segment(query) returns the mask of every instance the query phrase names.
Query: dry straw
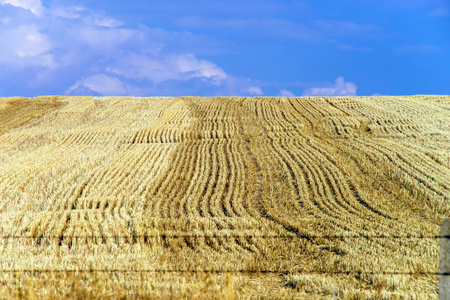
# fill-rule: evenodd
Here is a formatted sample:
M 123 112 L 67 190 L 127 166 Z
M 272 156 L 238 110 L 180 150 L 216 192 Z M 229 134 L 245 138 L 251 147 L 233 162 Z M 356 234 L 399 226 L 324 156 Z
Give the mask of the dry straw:
M 439 233 L 441 221 L 450 217 L 450 141 L 450 96 L 414 96 L 407 97 L 267 98 L 218 97 L 214 98 L 185 97 L 181 98 L 74 97 L 0 98 L 0 298 L 205 298 L 233 299 L 254 297 L 273 298 L 400 299 L 437 299 L 439 287 Z

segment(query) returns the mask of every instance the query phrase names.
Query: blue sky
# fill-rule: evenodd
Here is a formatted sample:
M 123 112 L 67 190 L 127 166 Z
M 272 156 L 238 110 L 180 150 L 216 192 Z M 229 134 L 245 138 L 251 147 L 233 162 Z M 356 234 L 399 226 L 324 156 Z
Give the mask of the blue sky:
M 0 0 L 0 96 L 83 95 L 180 96 L 184 95 L 305 96 L 450 94 L 450 0 L 307 0 L 303 1 L 273 0 L 232 0 L 222 1 L 200 0 L 185 1 L 87 0 L 70 1 L 62 0 Z

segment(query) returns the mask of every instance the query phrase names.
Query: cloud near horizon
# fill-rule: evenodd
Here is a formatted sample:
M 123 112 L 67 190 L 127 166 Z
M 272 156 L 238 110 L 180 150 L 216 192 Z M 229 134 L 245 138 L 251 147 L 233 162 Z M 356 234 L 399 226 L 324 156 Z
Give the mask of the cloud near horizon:
M 285 97 L 295 97 L 295 95 L 292 91 L 285 89 L 281 89 L 279 92 L 278 96 Z
M 256 86 L 252 86 L 248 88 L 247 87 L 246 92 L 253 96 L 257 96 L 264 95 L 264 94 L 261 89 L 261 88 Z
M 0 75 L 1 82 L 12 81 L 14 76 L 23 78 L 21 83 L 27 91 L 35 95 L 43 93 L 39 88 L 50 90 L 53 94 L 80 95 L 132 95 L 136 96 L 170 94 L 178 95 L 191 94 L 200 94 L 204 91 L 211 95 L 222 94 L 263 95 L 261 88 L 255 87 L 251 80 L 238 78 L 228 74 L 213 61 L 197 58 L 195 42 L 204 43 L 198 47 L 207 47 L 208 41 L 189 32 L 177 32 L 140 25 L 136 28 L 125 27 L 120 20 L 97 14 L 82 6 L 62 6 L 45 8 L 39 0 L 1 0 L 0 7 L 10 17 L 2 19 L 3 27 L 0 31 L 0 66 L 14 71 L 7 76 Z M 59 83 L 55 87 L 52 82 Z
M 0 96 L 81 95 L 179 96 L 276 96 L 311 95 L 370 95 L 376 93 L 395 95 L 420 94 L 449 94 L 449 41 L 447 36 L 450 7 L 447 0 L 394 0 L 387 3 L 372 0 L 359 2 L 351 1 L 345 6 L 338 0 L 332 0 L 325 6 L 313 0 L 241 0 L 219 1 L 196 0 L 185 2 L 174 0 L 160 1 L 78 0 L 0 0 Z M 354 83 L 335 79 L 341 75 Z
M 309 88 L 304 91 L 303 96 L 356 96 L 357 87 L 355 83 L 349 82 L 345 82 L 343 77 L 338 77 L 333 84 L 328 84 L 327 87 L 317 87 Z

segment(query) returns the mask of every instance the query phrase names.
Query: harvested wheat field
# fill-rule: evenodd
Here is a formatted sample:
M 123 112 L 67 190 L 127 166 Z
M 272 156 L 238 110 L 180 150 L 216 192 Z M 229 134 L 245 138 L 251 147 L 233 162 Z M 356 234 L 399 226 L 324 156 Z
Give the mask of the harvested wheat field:
M 438 299 L 439 231 L 442 220 L 450 217 L 450 96 L 410 96 L 406 97 L 260 98 L 221 97 L 216 98 L 184 97 L 177 98 L 75 97 L 0 98 L 0 298 L 38 298 L 253 298 L 432 299 Z

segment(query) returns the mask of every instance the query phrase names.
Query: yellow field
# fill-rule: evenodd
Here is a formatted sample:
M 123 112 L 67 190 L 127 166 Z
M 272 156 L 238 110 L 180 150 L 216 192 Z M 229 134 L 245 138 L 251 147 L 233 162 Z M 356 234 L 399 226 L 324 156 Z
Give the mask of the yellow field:
M 399 298 L 438 299 L 439 227 L 443 219 L 450 217 L 450 96 L 412 96 L 408 97 L 279 98 L 199 97 L 167 98 L 72 97 L 0 98 L 0 297 L 47 298 L 133 297 L 246 298 L 252 296 L 292 298 L 394 299 Z

